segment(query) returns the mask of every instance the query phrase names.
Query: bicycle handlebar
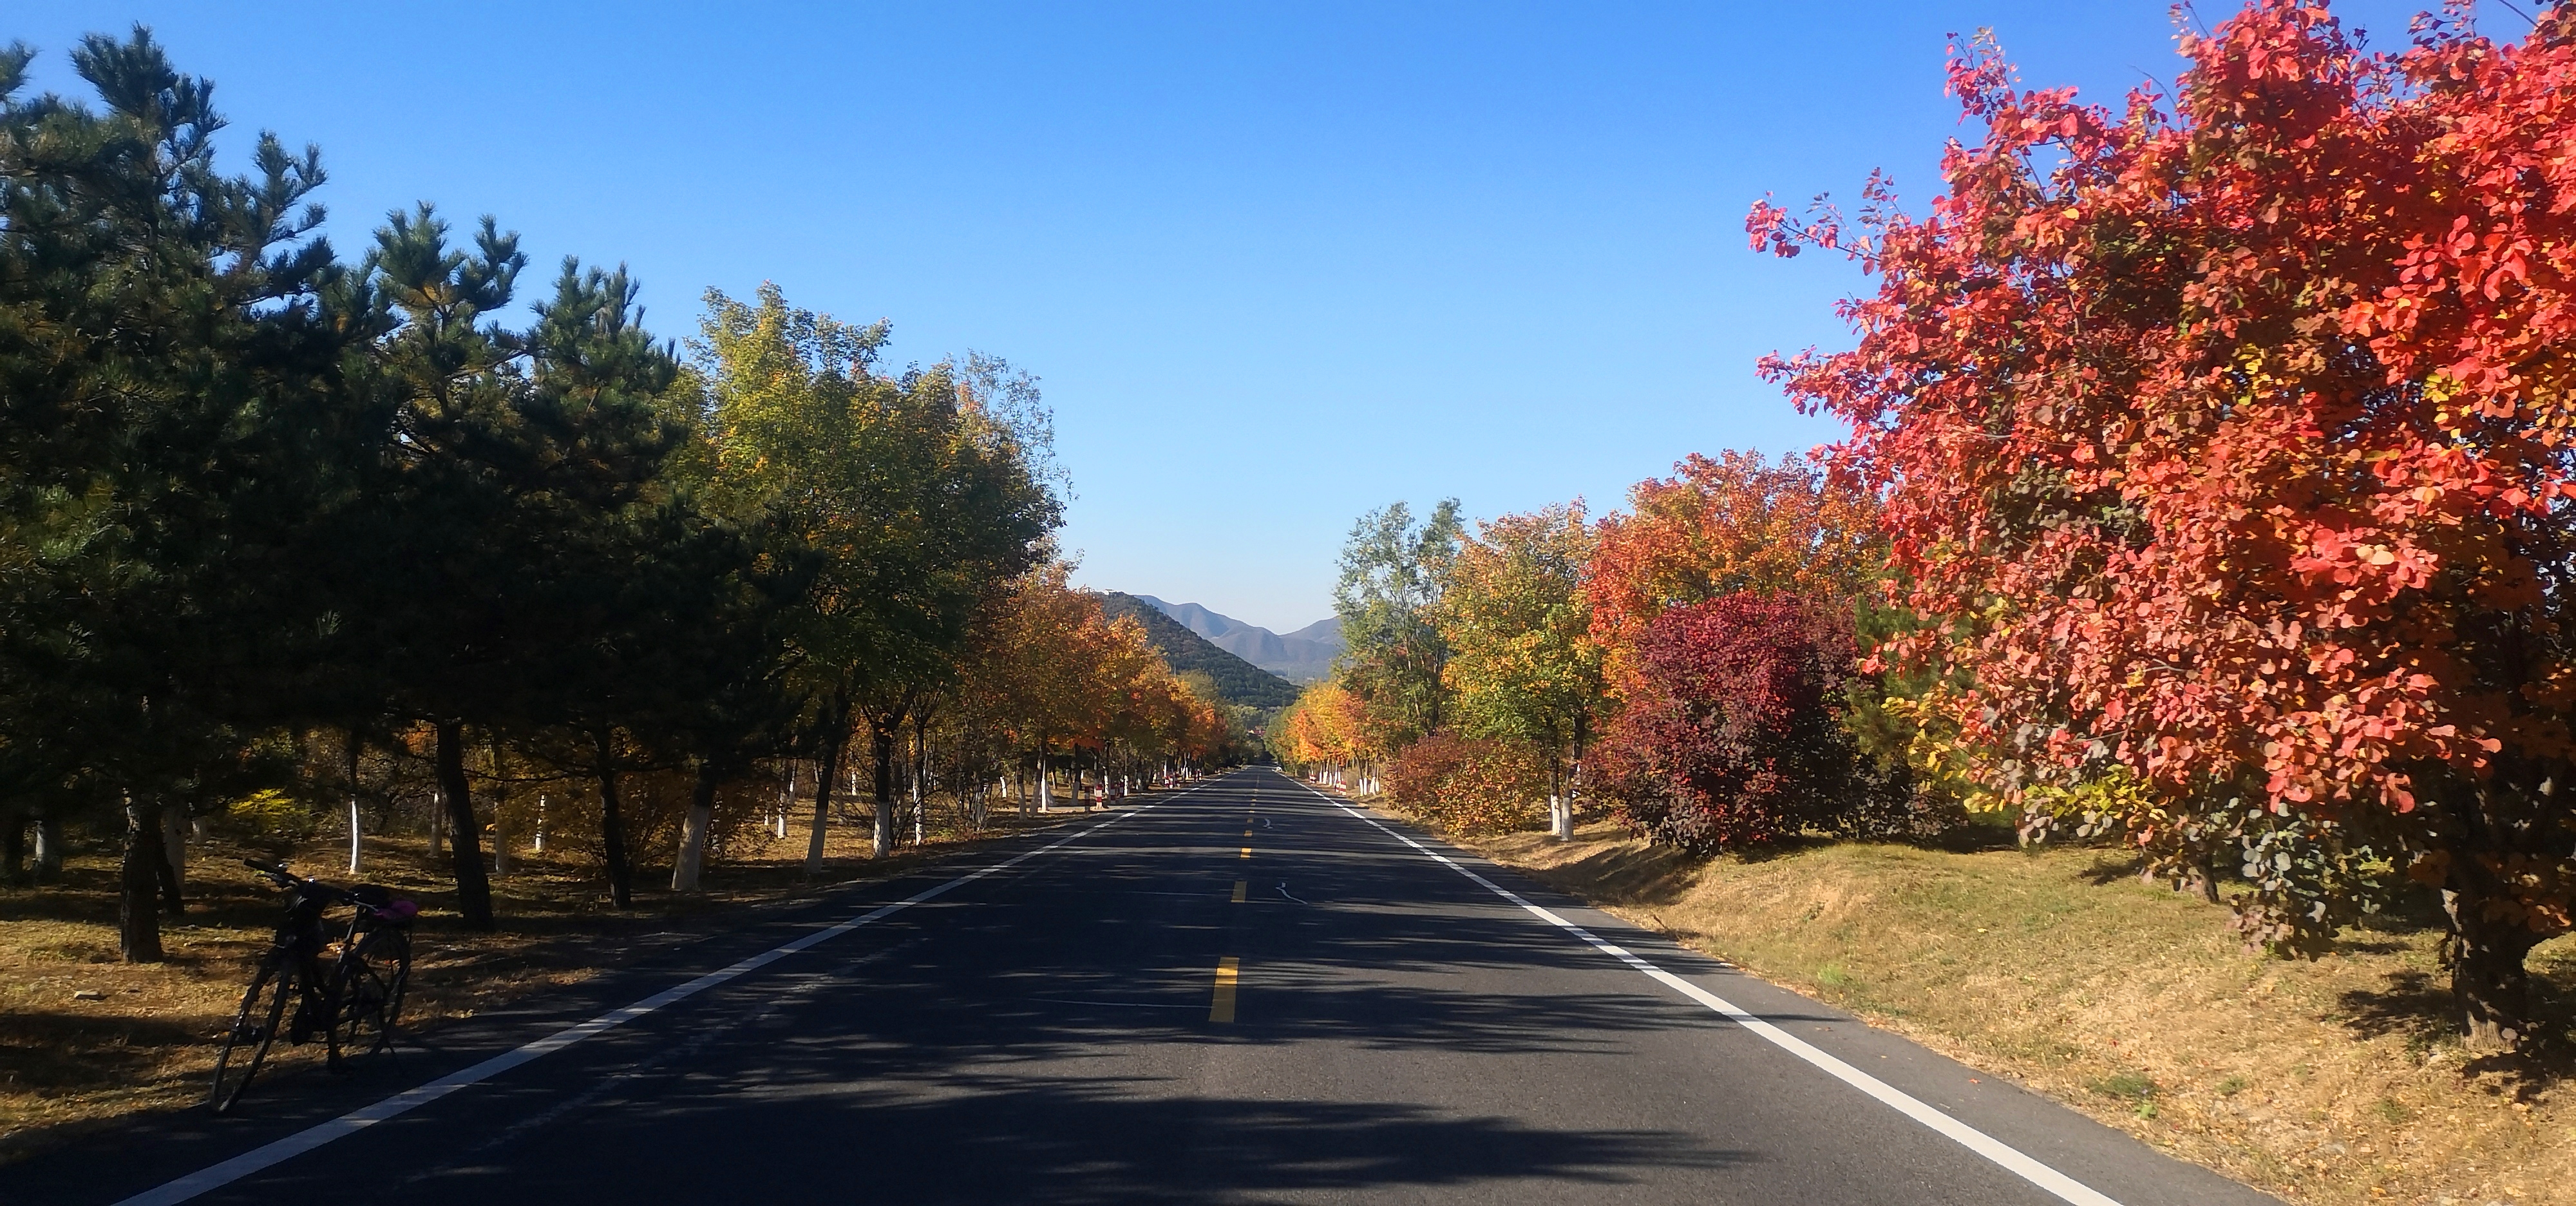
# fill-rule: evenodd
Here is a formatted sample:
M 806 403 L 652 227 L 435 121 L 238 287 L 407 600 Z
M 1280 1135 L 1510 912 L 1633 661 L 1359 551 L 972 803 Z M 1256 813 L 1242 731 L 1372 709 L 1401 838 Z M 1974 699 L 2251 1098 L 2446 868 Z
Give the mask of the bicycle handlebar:
M 267 862 L 246 858 L 239 860 L 245 865 L 271 878 L 282 888 L 299 888 L 322 895 L 336 903 L 348 905 L 382 915 L 385 908 L 366 901 L 353 891 L 295 875 L 289 871 L 283 861 Z

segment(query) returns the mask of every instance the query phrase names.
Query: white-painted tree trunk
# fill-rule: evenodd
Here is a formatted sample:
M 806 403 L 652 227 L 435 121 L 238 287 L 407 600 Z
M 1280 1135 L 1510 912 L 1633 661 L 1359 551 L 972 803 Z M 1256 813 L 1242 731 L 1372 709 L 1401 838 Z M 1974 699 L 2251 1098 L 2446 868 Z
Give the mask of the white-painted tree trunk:
M 349 841 L 347 874 L 355 876 L 360 873 L 362 846 L 362 831 L 360 801 L 353 793 L 348 799 L 348 821 Z
M 1046 755 L 1042 751 L 1038 757 L 1037 794 L 1037 812 L 1044 814 L 1050 811 L 1052 802 L 1050 769 Z
M 512 836 L 509 830 L 507 817 L 496 804 L 492 829 L 493 839 L 493 869 L 496 876 L 509 875 L 515 871 L 515 860 L 512 848 Z
M 546 846 L 547 829 L 546 825 L 547 817 L 548 797 L 540 794 L 539 809 L 532 842 L 532 852 L 541 855 L 545 852 Z
M 695 892 L 699 890 L 706 842 L 712 816 L 712 809 L 693 804 L 686 816 L 670 888 L 675 892 Z
M 1549 799 L 1550 823 L 1550 832 L 1557 840 L 1568 841 L 1572 838 L 1573 823 L 1570 797 L 1552 794 Z
M 39 881 L 49 880 L 59 871 L 63 857 L 63 845 L 59 822 L 51 817 L 41 815 L 36 819 L 32 859 L 32 871 Z
M 161 809 L 164 856 L 172 872 L 173 882 L 179 884 L 183 894 L 185 890 L 189 831 L 185 804 L 170 804 Z

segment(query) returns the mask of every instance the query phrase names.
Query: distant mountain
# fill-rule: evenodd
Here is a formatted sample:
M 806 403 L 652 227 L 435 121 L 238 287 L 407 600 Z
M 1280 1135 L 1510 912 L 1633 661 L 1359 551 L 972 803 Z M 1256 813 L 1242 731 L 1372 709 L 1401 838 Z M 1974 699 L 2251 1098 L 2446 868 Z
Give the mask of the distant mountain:
M 1218 647 L 1254 665 L 1296 683 L 1308 683 L 1327 678 L 1334 658 L 1344 650 L 1337 619 L 1328 618 L 1284 636 L 1215 612 L 1195 603 L 1173 604 L 1149 595 L 1134 596 Z
M 1297 686 L 1217 646 L 1162 611 L 1153 601 L 1116 592 L 1106 592 L 1102 597 L 1104 612 L 1112 618 L 1133 614 L 1145 627 L 1150 640 L 1175 672 L 1199 671 L 1211 677 L 1225 702 L 1265 709 L 1281 707 L 1295 699 Z

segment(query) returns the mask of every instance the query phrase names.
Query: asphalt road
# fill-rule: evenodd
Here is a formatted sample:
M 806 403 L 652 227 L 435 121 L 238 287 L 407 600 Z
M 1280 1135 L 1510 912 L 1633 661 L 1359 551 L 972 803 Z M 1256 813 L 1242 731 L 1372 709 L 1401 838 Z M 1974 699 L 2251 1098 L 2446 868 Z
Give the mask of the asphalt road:
M 2151 1150 L 2116 1131 L 1532 885 L 1520 877 L 1257 768 L 836 902 L 660 952 L 621 975 L 439 1035 L 438 1049 L 364 1059 L 350 1076 L 256 1085 L 236 1118 L 194 1117 L 0 1171 L 0 1198 L 13 1204 L 139 1201 L 538 1204 L 794 1200 L 916 1202 L 1477 1201 L 2228 1204 L 2273 1200 Z

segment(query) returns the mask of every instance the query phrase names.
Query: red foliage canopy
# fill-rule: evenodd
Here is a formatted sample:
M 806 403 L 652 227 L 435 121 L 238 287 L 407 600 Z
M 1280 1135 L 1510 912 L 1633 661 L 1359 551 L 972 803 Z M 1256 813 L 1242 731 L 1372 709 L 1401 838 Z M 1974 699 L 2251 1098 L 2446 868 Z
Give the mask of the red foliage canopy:
M 2363 54 L 2317 3 L 2259 0 L 2207 37 L 2188 36 L 2173 104 L 2142 88 L 2118 111 L 2075 103 L 2071 89 L 2020 92 L 1989 45 L 1954 57 L 1950 86 L 1986 139 L 1947 152 L 1947 192 L 1921 220 L 1896 212 L 1877 179 L 1859 237 L 1830 215 L 1803 225 L 1762 204 L 1749 221 L 1756 247 L 1839 246 L 1880 276 L 1877 293 L 1844 303 L 1857 348 L 1765 363 L 1793 395 L 1854 425 L 1838 464 L 1885 492 L 1885 521 L 1916 610 L 1949 619 L 1909 651 L 1973 675 L 1956 713 L 2009 779 L 2127 768 L 2167 797 L 2213 811 L 2239 795 L 2282 815 L 2355 826 L 2447 890 L 2462 951 L 2511 980 L 2528 945 L 2569 927 L 2576 835 L 2567 804 L 2576 677 L 2569 632 L 2576 352 L 2576 12 L 2554 5 L 2518 45 L 2430 22 L 2403 54 Z

